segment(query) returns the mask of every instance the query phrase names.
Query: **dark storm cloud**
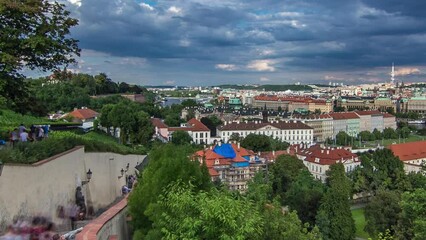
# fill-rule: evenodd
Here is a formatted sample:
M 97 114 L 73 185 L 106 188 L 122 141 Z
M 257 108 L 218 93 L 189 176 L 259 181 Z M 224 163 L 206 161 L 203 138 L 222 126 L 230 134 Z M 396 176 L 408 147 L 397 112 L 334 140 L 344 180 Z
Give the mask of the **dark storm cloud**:
M 316 71 L 320 74 L 324 71 L 336 71 L 359 70 L 378 67 L 388 66 L 393 62 L 403 65 L 413 65 L 420 66 L 426 64 L 426 28 L 424 11 L 426 2 L 415 0 L 400 1 L 394 0 L 359 0 L 355 1 L 321 0 L 280 1 L 228 0 L 215 1 L 207 0 L 168 0 L 164 1 L 104 0 L 69 0 L 69 8 L 80 21 L 80 25 L 73 31 L 74 36 L 80 40 L 82 48 L 121 57 L 141 58 L 152 64 L 145 71 L 154 73 L 159 71 L 184 72 L 187 77 L 193 72 L 208 74 L 215 74 L 217 78 L 237 74 L 260 72 L 295 74 L 299 72 Z M 225 71 L 218 66 L 231 66 Z M 168 60 L 176 59 L 172 64 Z

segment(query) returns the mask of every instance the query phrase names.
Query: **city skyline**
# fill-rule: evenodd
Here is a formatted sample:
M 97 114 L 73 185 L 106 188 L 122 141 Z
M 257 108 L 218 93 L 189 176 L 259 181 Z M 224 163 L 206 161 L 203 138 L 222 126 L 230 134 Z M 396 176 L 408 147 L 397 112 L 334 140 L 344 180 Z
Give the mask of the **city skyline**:
M 80 41 L 82 52 L 77 65 L 68 67 L 73 71 L 94 74 L 105 72 L 115 81 L 122 81 L 143 85 L 185 85 L 196 86 L 257 83 L 266 84 L 318 83 L 341 82 L 348 84 L 387 82 L 391 80 L 391 66 L 395 63 L 395 81 L 414 82 L 424 81 L 426 66 L 425 27 L 423 23 L 425 16 L 422 12 L 426 3 L 415 1 L 400 2 L 396 1 L 354 1 L 346 2 L 327 0 L 313 1 L 240 1 L 232 0 L 216 1 L 194 0 L 179 1 L 131 0 L 103 1 L 99 0 L 63 0 L 72 16 L 79 20 L 79 25 L 72 30 L 72 36 Z M 30 75 L 46 75 L 39 72 Z

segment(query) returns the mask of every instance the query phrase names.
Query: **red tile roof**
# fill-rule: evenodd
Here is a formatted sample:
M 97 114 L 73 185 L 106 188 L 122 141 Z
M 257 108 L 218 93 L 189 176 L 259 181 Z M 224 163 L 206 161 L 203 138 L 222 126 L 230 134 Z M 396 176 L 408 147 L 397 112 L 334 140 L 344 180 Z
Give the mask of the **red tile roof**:
M 333 113 L 329 113 L 330 116 L 335 120 L 352 119 L 356 119 L 361 118 L 354 112 L 337 112 Z
M 99 114 L 99 113 L 91 109 L 85 108 L 87 109 L 77 109 L 69 113 L 69 115 L 73 116 L 74 118 L 83 119 L 88 119 L 97 117 Z
M 359 115 L 381 115 L 381 112 L 377 110 L 372 110 L 368 111 L 354 111 Z
M 161 119 L 157 118 L 152 118 L 151 121 L 153 125 L 154 126 L 160 128 L 168 128 L 168 127 Z
M 422 158 L 426 158 L 426 141 L 415 141 L 417 142 L 413 142 L 398 144 L 393 144 L 388 147 L 393 153 L 396 157 L 397 155 L 401 161 L 407 161 L 414 160 Z
M 395 116 L 391 114 L 387 113 L 383 113 L 382 116 L 383 114 L 383 118 L 395 118 Z
M 196 119 L 194 117 L 187 122 L 187 126 L 185 127 L 169 127 L 168 130 L 171 131 L 194 131 L 209 131 L 211 130 L 202 123 Z
M 321 165 L 330 165 L 334 164 L 338 162 L 352 161 L 359 162 L 358 156 L 350 151 L 343 148 L 323 148 L 317 144 L 307 148 L 298 148 L 297 153 L 299 155 L 306 156 L 305 160 L 313 163 L 317 163 Z

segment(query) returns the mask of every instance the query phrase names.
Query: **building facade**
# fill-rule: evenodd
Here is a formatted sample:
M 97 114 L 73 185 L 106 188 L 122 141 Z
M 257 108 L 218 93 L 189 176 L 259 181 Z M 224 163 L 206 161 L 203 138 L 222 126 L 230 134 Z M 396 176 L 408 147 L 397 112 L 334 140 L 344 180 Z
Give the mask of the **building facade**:
M 421 172 L 424 164 L 426 164 L 426 141 L 416 141 L 418 142 L 413 142 L 398 144 L 393 144 L 388 147 L 393 153 L 396 156 L 404 163 L 404 169 L 406 173 L 413 172 Z
M 209 128 L 208 128 L 202 123 L 198 120 L 194 118 L 190 119 L 187 123 L 183 124 L 179 127 L 168 127 L 161 119 L 153 118 L 151 122 L 155 128 L 155 132 L 154 137 L 158 138 L 164 142 L 171 141 L 173 132 L 178 131 L 183 131 L 188 133 L 192 138 L 194 143 L 199 144 L 211 144 L 211 133 Z
M 318 145 L 308 146 L 304 145 L 298 147 L 296 151 L 296 155 L 304 164 L 315 178 L 325 183 L 327 177 L 326 173 L 329 169 L 331 165 L 338 163 L 343 163 L 346 173 L 353 171 L 355 168 L 361 164 L 361 162 L 357 155 L 346 149 L 341 147 L 333 148 L 328 147 L 324 148 L 317 144 Z
M 426 114 L 426 97 L 413 97 L 409 99 L 407 103 L 407 112 L 413 112 L 422 114 Z
M 228 142 L 231 135 L 235 134 L 241 137 L 245 137 L 250 134 L 260 134 L 280 139 L 281 141 L 285 141 L 291 144 L 300 144 L 298 143 L 313 144 L 313 128 L 299 121 L 277 121 L 265 122 L 255 120 L 257 121 L 246 122 L 242 122 L 238 121 L 229 123 L 227 122 L 217 128 L 217 134 L 224 142 Z
M 230 190 L 234 190 L 244 192 L 247 188 L 247 183 L 254 177 L 257 172 L 265 169 L 265 163 L 253 152 L 242 147 L 238 144 L 222 144 L 221 143 L 206 149 L 201 150 L 195 153 L 194 158 L 202 164 L 204 162 L 208 168 L 212 181 L 219 181 L 228 186 Z
M 293 116 L 289 119 L 293 120 L 300 121 L 313 128 L 313 141 L 316 142 L 323 142 L 328 138 L 332 138 L 333 134 L 333 118 L 328 114 L 321 114 L 317 115 L 297 116 Z

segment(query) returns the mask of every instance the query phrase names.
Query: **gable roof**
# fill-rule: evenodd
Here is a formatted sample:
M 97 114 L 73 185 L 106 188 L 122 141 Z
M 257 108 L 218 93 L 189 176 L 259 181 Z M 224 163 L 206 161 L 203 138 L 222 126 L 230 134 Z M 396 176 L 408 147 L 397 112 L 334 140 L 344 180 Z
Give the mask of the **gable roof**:
M 356 113 L 357 114 L 361 116 L 364 115 L 364 116 L 367 115 L 382 115 L 380 111 L 376 110 L 370 110 L 368 111 L 355 111 Z
M 153 126 L 161 129 L 162 128 L 168 128 L 168 127 L 161 119 L 157 118 L 153 118 L 152 117 L 151 122 Z
M 354 112 L 336 112 L 334 113 L 329 113 L 329 114 L 334 120 L 338 120 L 355 119 L 359 119 L 360 117 Z
M 426 141 L 417 141 L 415 142 L 404 143 L 398 144 L 393 144 L 388 147 L 393 153 L 396 156 L 402 161 L 407 161 L 414 160 L 422 158 L 426 158 Z
M 191 118 L 187 123 L 185 127 L 169 127 L 168 130 L 171 131 L 209 131 L 211 130 L 203 124 L 203 123 L 198 120 L 194 118 Z
M 84 109 L 76 109 L 68 114 L 74 117 L 74 118 L 83 119 L 88 119 L 97 117 L 99 114 L 99 113 L 91 109 L 86 108 Z

